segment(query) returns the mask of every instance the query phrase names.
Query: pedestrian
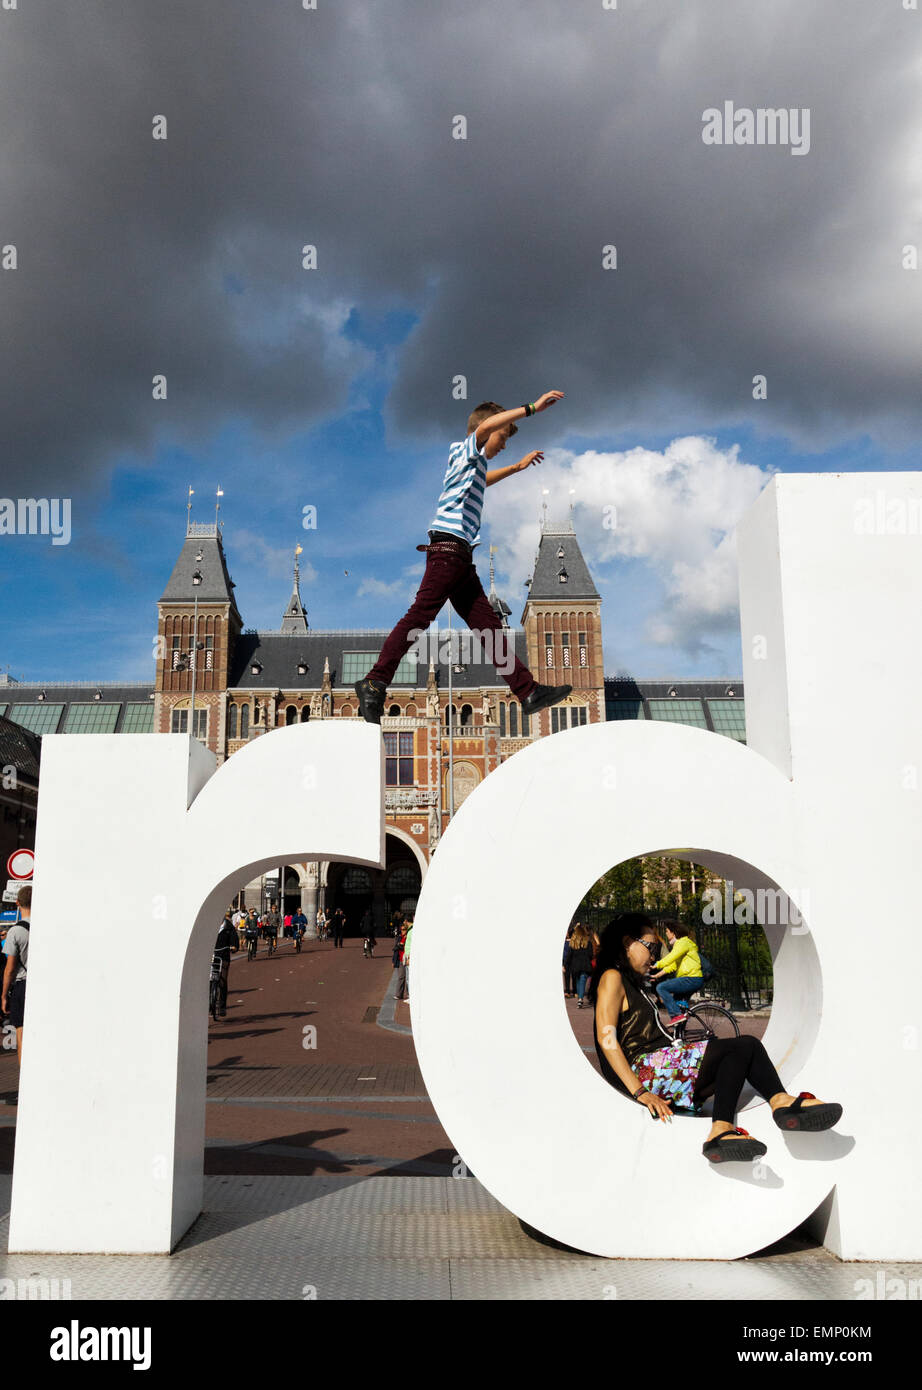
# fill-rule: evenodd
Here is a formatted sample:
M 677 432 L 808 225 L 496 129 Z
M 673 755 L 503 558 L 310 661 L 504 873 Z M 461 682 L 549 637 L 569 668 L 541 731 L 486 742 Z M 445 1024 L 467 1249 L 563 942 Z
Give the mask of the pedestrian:
M 237 930 L 233 924 L 231 911 L 228 909 L 219 930 L 213 952 L 221 960 L 221 971 L 219 987 L 219 999 L 218 1016 L 226 1016 L 230 954 L 239 951 L 239 938 Z
M 17 1056 L 20 1067 L 22 1059 L 22 1040 L 30 930 L 32 887 L 27 884 L 18 890 L 17 898 L 18 920 L 7 933 L 3 946 L 3 952 L 7 957 L 2 980 L 2 997 L 0 1001 L 0 1009 L 4 1015 L 9 1015 L 9 1021 L 16 1030 Z
M 543 412 L 564 397 L 562 392 L 552 389 L 532 403 L 508 410 L 491 401 L 482 403 L 469 414 L 466 439 L 451 445 L 442 490 L 429 531 L 430 544 L 416 547 L 427 554 L 425 572 L 413 604 L 388 636 L 372 669 L 355 684 L 360 714 L 368 722 L 380 724 L 388 686 L 400 661 L 449 600 L 465 624 L 482 635 L 503 633 L 503 658 L 493 651 L 493 663 L 521 704 L 524 713 L 529 716 L 560 701 L 572 692 L 570 684 L 553 687 L 539 684 L 526 666 L 507 649 L 508 633 L 486 596 L 472 560 L 473 548 L 479 543 L 481 516 L 486 488 L 541 461 L 544 454 L 535 450 L 509 466 L 488 471 L 487 462 L 500 452 L 517 429 L 513 421 Z
M 346 919 L 342 909 L 338 907 L 334 912 L 332 924 L 334 940 L 334 948 L 343 948 L 343 938 Z
M 394 995 L 396 1000 L 403 1001 L 408 998 L 406 978 L 406 967 L 404 959 L 405 941 L 407 929 L 406 922 L 403 922 L 399 929 L 399 934 L 395 941 L 394 949 L 392 955 L 392 962 L 396 971 L 396 983 Z
M 403 952 L 403 963 L 405 968 L 406 998 L 409 1001 L 409 976 L 411 944 L 414 920 L 412 913 L 407 920 L 407 931 L 404 939 Z
M 571 953 L 569 960 L 569 968 L 571 980 L 575 981 L 579 1009 L 583 1008 L 585 991 L 591 974 L 593 953 L 592 946 L 592 939 L 589 932 L 578 922 L 570 938 Z

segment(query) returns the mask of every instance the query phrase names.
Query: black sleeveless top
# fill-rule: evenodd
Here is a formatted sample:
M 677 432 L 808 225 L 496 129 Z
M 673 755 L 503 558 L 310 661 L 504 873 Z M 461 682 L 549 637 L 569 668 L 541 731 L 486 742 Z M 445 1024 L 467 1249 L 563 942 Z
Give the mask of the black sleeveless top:
M 617 1026 L 617 1039 L 629 1065 L 633 1068 L 641 1056 L 665 1046 L 674 1044 L 674 1040 L 660 1025 L 655 1007 L 629 980 L 621 976 L 629 1008 L 620 1014 Z M 594 1015 L 594 1041 L 602 1075 L 612 1085 L 624 1094 L 630 1094 L 613 1069 L 599 1041 Z

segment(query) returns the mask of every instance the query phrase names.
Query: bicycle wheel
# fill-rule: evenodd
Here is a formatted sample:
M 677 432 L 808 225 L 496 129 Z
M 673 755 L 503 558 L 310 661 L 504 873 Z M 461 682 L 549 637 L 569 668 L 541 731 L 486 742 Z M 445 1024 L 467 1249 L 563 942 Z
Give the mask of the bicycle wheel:
M 217 1021 L 218 1015 L 219 993 L 219 981 L 215 980 L 210 982 L 209 997 L 209 1010 L 214 1020 Z
M 689 1044 L 706 1041 L 712 1038 L 727 1038 L 739 1036 L 739 1027 L 733 1015 L 718 1005 L 707 1003 L 703 1003 L 690 1008 L 684 1030 L 684 1041 Z

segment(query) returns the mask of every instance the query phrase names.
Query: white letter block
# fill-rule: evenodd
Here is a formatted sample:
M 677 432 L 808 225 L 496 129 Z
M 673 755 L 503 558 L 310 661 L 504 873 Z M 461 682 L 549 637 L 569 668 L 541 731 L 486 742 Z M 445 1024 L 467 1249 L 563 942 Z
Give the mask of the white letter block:
M 748 746 L 678 724 L 613 722 L 565 731 L 517 752 L 467 798 L 438 847 L 421 893 L 413 949 L 413 1022 L 417 1053 L 430 1096 L 466 1168 L 521 1219 L 558 1240 L 594 1254 L 654 1258 L 735 1258 L 780 1238 L 812 1213 L 826 1245 L 845 1259 L 914 1260 L 922 1248 L 922 1200 L 914 1178 L 919 1141 L 918 1020 L 911 913 L 922 888 L 922 827 L 916 771 L 922 764 L 922 651 L 916 635 L 922 602 L 922 474 L 777 475 L 738 528 Z M 326 720 L 264 735 L 221 766 L 193 739 L 166 735 L 62 736 L 43 740 L 33 925 L 10 1233 L 10 1251 L 166 1252 L 201 1210 L 208 960 L 223 909 L 236 886 L 270 866 L 308 858 L 383 863 L 383 743 L 375 726 Z M 660 852 L 701 862 L 751 890 L 780 889 L 805 924 L 765 927 L 774 958 L 775 998 L 765 1044 L 788 1090 L 810 1089 L 846 1106 L 838 1128 L 822 1135 L 782 1134 L 764 1102 L 748 1096 L 741 1123 L 770 1147 L 760 1165 L 709 1165 L 699 1153 L 709 1121 L 683 1117 L 666 1126 L 607 1086 L 580 1051 L 565 1015 L 560 968 L 564 930 L 587 888 L 614 862 Z M 502 965 L 502 989 L 483 994 L 484 950 Z M 869 502 L 878 516 L 905 520 L 901 531 L 866 527 Z M 664 1194 L 681 1179 L 682 1220 Z
M 43 739 L 36 849 L 35 891 L 10 1228 L 10 1251 L 167 1253 L 199 1214 L 202 1200 L 209 964 L 224 910 L 241 885 L 280 863 L 326 859 L 381 866 L 384 860 L 383 747 L 380 730 L 362 722 L 317 721 L 263 734 L 215 770 L 217 760 L 199 741 L 180 735 L 65 735 Z
M 922 896 L 922 813 L 904 769 L 922 765 L 922 537 L 910 525 L 897 534 L 862 535 L 855 527 L 856 508 L 883 490 L 910 519 L 922 509 L 922 473 L 776 475 L 738 528 L 748 747 L 694 728 L 658 722 L 613 722 L 560 732 L 516 753 L 466 799 L 440 844 L 423 887 L 414 932 L 411 1005 L 416 1048 L 427 1089 L 456 1150 L 473 1175 L 525 1222 L 561 1242 L 600 1256 L 735 1259 L 782 1237 L 813 1212 L 824 1244 L 844 1259 L 915 1260 L 922 1254 L 922 1203 L 917 1175 L 922 1126 L 918 1051 L 906 1043 L 920 1030 L 913 913 Z M 775 1003 L 764 1041 L 787 1089 L 842 1101 L 846 1112 L 833 1132 L 786 1135 L 773 1124 L 767 1103 L 750 1095 L 739 1122 L 769 1147 L 760 1165 L 710 1165 L 700 1153 L 710 1120 L 688 1116 L 664 1125 L 608 1086 L 581 1052 L 568 1022 L 560 979 L 564 932 L 584 893 L 613 863 L 657 852 L 695 860 L 754 890 L 778 887 L 805 906 L 803 926 L 766 927 L 774 959 Z M 451 904 L 460 893 L 473 905 L 467 921 L 455 921 Z M 499 987 L 484 988 L 485 959 L 500 970 Z

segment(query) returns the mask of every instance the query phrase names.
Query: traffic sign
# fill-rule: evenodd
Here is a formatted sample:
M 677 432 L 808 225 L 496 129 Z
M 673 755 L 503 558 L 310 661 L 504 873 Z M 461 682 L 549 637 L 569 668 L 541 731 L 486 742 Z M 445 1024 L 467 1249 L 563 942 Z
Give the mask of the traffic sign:
M 11 878 L 22 881 L 32 877 L 34 868 L 34 853 L 32 849 L 20 848 L 10 854 L 7 861 L 7 871 Z

